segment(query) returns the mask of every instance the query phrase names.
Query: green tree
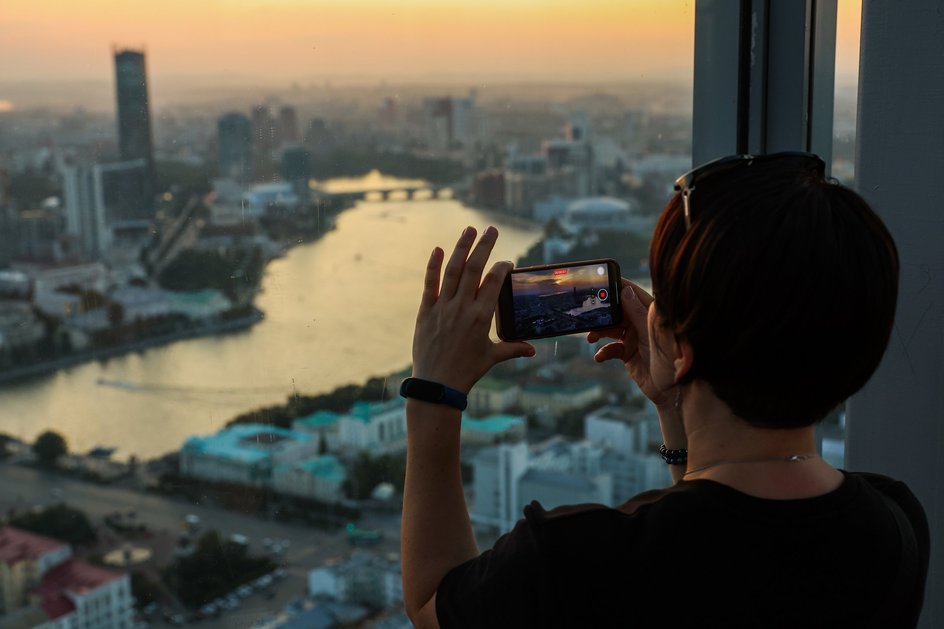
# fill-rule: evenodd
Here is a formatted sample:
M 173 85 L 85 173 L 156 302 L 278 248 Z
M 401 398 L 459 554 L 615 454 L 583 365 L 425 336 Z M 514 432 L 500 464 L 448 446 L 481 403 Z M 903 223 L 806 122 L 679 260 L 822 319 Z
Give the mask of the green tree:
M 37 458 L 40 464 L 46 467 L 55 467 L 59 458 L 67 453 L 67 444 L 65 438 L 56 432 L 47 430 L 38 436 L 32 447 L 33 452 Z
M 197 541 L 193 553 L 185 557 L 179 557 L 167 567 L 164 573 L 164 581 L 186 605 L 197 607 L 233 591 L 237 587 L 273 570 L 276 566 L 269 558 L 249 556 L 245 546 L 231 541 L 224 541 L 216 530 L 209 530 Z
M 9 522 L 13 526 L 75 545 L 94 542 L 97 536 L 88 518 L 84 512 L 71 508 L 65 505 L 55 505 L 38 512 L 32 511 L 14 518 Z
M 161 585 L 151 579 L 144 573 L 140 571 L 131 572 L 130 578 L 132 595 L 135 600 L 135 607 L 142 608 L 151 602 L 159 602 L 162 594 Z
M 9 444 L 16 439 L 9 435 L 4 433 L 0 433 L 0 460 L 8 458 L 11 454 L 11 450 Z

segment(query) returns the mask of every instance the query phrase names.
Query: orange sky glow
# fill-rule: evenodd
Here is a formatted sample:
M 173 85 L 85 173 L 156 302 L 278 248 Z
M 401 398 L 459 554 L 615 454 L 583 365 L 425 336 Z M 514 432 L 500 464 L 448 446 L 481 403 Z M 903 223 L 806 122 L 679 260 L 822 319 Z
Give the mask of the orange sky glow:
M 6 0 L 0 16 L 0 55 L 4 68 L 0 80 L 111 80 L 110 46 L 146 47 L 152 77 L 207 77 L 277 81 L 461 79 L 596 81 L 690 77 L 692 64 L 694 1 L 656 0 L 315 0 L 85 0 Z M 859 2 L 841 1 L 838 63 L 840 74 L 856 66 Z

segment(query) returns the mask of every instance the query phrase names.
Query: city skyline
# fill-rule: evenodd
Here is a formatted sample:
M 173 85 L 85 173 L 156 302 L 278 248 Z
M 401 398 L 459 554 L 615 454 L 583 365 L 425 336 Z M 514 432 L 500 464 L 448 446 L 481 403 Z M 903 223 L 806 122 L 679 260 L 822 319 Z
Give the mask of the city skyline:
M 584 83 L 690 79 L 692 69 L 694 3 L 641 0 L 620 4 L 607 0 L 594 0 L 577 6 L 558 0 L 519 0 L 512 3 L 456 1 L 445 4 L 425 0 L 407 5 L 394 1 L 317 2 L 240 0 L 227 3 L 192 4 L 175 0 L 156 6 L 112 0 L 93 0 L 79 5 L 61 0 L 40 4 L 18 0 L 8 3 L 0 22 L 0 55 L 7 61 L 4 82 L 34 84 L 59 81 L 100 81 L 109 78 L 109 49 L 115 45 L 145 49 L 156 93 L 183 83 L 266 84 L 319 81 L 377 82 L 428 81 L 494 83 L 521 80 Z M 859 2 L 840 1 L 837 40 L 837 71 L 840 77 L 854 74 L 857 66 Z M 0 111 L 17 108 L 17 100 L 7 95 L 11 87 L 0 84 Z

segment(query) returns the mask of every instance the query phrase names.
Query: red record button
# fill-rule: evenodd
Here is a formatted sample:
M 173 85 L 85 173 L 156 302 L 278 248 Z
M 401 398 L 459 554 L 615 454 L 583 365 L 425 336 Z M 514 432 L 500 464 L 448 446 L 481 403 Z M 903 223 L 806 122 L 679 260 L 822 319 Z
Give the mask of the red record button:
M 598 296 L 601 301 L 605 301 L 608 297 L 608 291 L 605 289 L 600 289 L 598 292 Z

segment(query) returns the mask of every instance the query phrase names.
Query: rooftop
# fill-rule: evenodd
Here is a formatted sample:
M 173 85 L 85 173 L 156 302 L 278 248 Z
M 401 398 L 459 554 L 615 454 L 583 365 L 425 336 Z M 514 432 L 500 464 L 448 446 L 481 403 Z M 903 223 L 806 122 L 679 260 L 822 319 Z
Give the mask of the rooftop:
M 183 446 L 184 452 L 199 452 L 207 455 L 249 463 L 265 460 L 274 452 L 294 442 L 308 442 L 314 439 L 311 435 L 266 424 L 236 424 L 220 431 L 214 435 L 190 437 Z
M 279 466 L 280 469 L 293 468 L 300 469 L 312 476 L 324 480 L 338 482 L 345 481 L 346 475 L 343 467 L 335 456 L 331 455 L 322 455 L 301 462 Z
M 523 416 L 505 415 L 492 415 L 485 418 L 477 419 L 463 416 L 462 421 L 462 428 L 465 429 L 489 433 L 501 433 L 513 428 L 519 427 L 525 425 L 525 420 Z
M 73 558 L 62 563 L 47 572 L 43 577 L 39 585 L 32 589 L 32 593 L 38 595 L 42 600 L 42 607 L 50 618 L 58 618 L 74 610 L 74 605 L 66 593 L 76 596 L 82 596 L 126 576 L 122 573 L 113 571 L 89 564 Z
M 34 560 L 52 551 L 65 546 L 65 542 L 42 536 L 10 526 L 0 528 L 0 561 L 10 565 L 30 560 Z
M 340 418 L 340 414 L 330 411 L 322 410 L 307 416 L 299 418 L 293 421 L 293 427 L 312 428 L 320 428 L 335 425 Z
M 585 477 L 554 470 L 543 470 L 531 468 L 526 471 L 521 478 L 521 481 L 526 481 L 535 482 L 548 485 L 555 485 L 563 488 L 582 491 L 593 491 L 595 487 L 594 483 L 589 479 Z
M 571 203 L 568 207 L 568 215 L 576 214 L 580 215 L 608 213 L 614 212 L 627 213 L 630 211 L 630 204 L 623 200 L 610 197 L 592 197 L 578 200 Z
M 351 408 L 348 415 L 365 423 L 369 423 L 371 418 L 391 411 L 404 410 L 405 399 L 398 397 L 386 401 L 378 402 L 356 402 Z

